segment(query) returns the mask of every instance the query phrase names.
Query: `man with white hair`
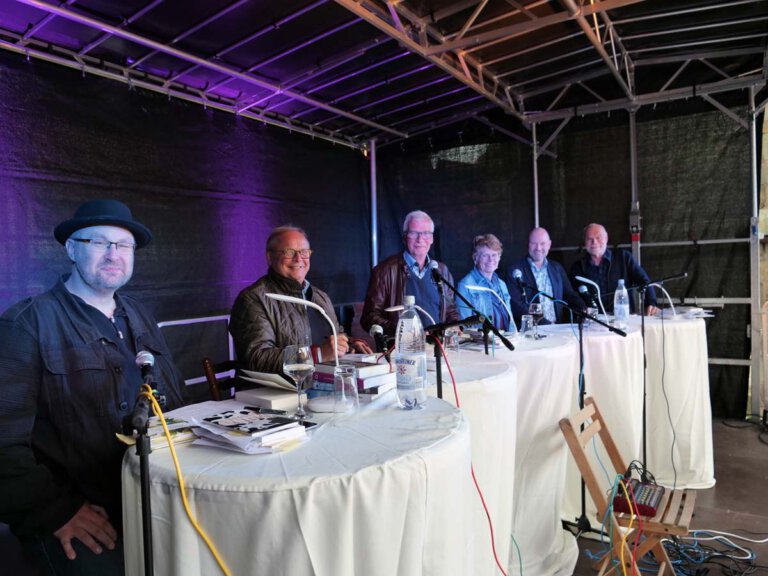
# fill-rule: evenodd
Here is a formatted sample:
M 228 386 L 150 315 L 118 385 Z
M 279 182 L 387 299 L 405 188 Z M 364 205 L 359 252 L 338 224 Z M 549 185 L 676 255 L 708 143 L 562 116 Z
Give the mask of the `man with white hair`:
M 413 211 L 408 214 L 404 220 L 402 236 L 405 247 L 405 251 L 393 255 L 382 261 L 372 270 L 361 319 L 361 325 L 368 332 L 373 325 L 380 325 L 386 335 L 395 335 L 399 312 L 385 312 L 386 308 L 403 304 L 406 293 L 415 296 L 416 305 L 426 311 L 435 322 L 454 321 L 460 319 L 450 288 L 445 287 L 442 302 L 438 288 L 430 272 L 431 260 L 428 253 L 432 245 L 434 237 L 434 222 L 428 214 L 422 211 Z M 454 280 L 444 263 L 437 262 L 437 270 L 443 278 L 453 285 Z M 422 323 L 426 326 L 433 322 L 419 311 Z
M 127 205 L 115 200 L 94 200 L 81 205 L 74 217 L 59 224 L 53 233 L 72 263 L 71 272 L 47 292 L 14 305 L 0 317 L 0 521 L 6 522 L 25 547 L 41 562 L 46 574 L 115 575 L 123 573 L 122 531 L 121 462 L 126 447 L 114 435 L 123 430 L 123 423 L 132 413 L 143 379 L 135 358 L 140 351 L 154 356 L 156 398 L 169 410 L 182 404 L 184 383 L 152 315 L 134 299 L 118 292 L 132 277 L 135 251 L 150 243 L 151 231 L 134 219 Z
M 582 283 L 575 278 L 580 276 L 590 279 L 600 287 L 603 305 L 607 311 L 613 311 L 613 294 L 617 287 L 619 279 L 623 279 L 627 289 L 647 284 L 650 280 L 647 274 L 630 253 L 624 250 L 619 250 L 615 253 L 607 247 L 608 243 L 608 235 L 606 230 L 601 224 L 591 223 L 584 228 L 584 246 L 586 253 L 582 258 L 574 262 L 570 270 L 570 275 L 575 286 Z M 645 302 L 645 315 L 653 315 L 658 311 L 655 290 L 650 286 L 646 291 Z M 635 307 L 634 298 L 630 298 L 630 312 L 635 314 Z

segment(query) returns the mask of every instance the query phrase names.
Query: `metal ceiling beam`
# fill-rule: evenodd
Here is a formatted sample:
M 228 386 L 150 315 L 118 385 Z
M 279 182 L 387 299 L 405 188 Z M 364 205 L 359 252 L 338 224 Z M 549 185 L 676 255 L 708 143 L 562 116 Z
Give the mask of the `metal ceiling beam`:
M 119 27 L 121 28 L 125 28 L 165 1 L 163 0 L 154 0 L 127 18 L 120 22 Z M 113 36 L 109 33 L 105 33 L 86 45 L 78 51 L 78 56 L 83 56 Z
M 528 121 L 542 122 L 558 120 L 565 118 L 600 113 L 605 113 L 617 110 L 628 109 L 676 100 L 692 98 L 706 94 L 713 94 L 735 90 L 740 90 L 765 84 L 765 79 L 760 75 L 726 80 L 645 94 L 637 95 L 634 100 L 625 99 L 613 100 L 595 104 L 582 105 L 554 111 L 528 114 Z
M 647 66 L 670 63 L 682 62 L 692 60 L 726 58 L 757 54 L 763 54 L 767 51 L 761 47 L 752 47 L 746 48 L 720 50 L 702 51 L 658 57 L 635 59 L 634 63 L 636 67 L 641 66 Z
M 421 125 L 412 130 L 407 138 L 396 138 L 385 141 L 377 140 L 379 148 L 399 143 L 403 145 L 408 138 L 414 138 L 444 127 L 463 121 L 474 118 L 478 114 L 489 110 L 496 107 L 491 103 L 486 103 L 480 107 L 444 118 L 442 121 L 435 121 Z
M 290 22 L 306 14 L 312 10 L 320 6 L 329 2 L 331 0 L 317 0 L 313 3 L 305 6 L 301 8 L 254 32 L 253 32 L 220 50 L 207 60 L 212 61 L 218 61 L 225 55 L 258 38 L 269 33 Z M 190 72 L 197 68 L 196 64 L 171 77 L 170 80 L 174 81 L 181 76 Z
M 285 57 L 309 46 L 319 41 L 327 38 L 342 31 L 351 26 L 360 22 L 360 19 L 352 19 L 301 42 L 289 48 L 271 56 L 252 65 L 240 71 L 246 73 L 252 73 Z M 234 80 L 234 78 L 225 78 L 212 86 L 205 91 L 212 92 Z
M 720 21 L 706 24 L 694 25 L 678 28 L 674 28 L 624 36 L 624 40 L 632 40 L 643 39 L 667 35 L 673 35 L 690 32 L 714 29 L 720 30 L 725 27 L 758 22 L 768 20 L 768 16 L 762 16 L 758 17 L 727 21 Z
M 615 65 L 606 51 L 599 38 L 591 28 L 585 17 L 583 7 L 577 5 L 574 0 L 560 0 L 562 4 L 566 7 L 570 15 L 574 17 L 597 52 L 614 77 L 621 88 L 629 99 L 635 98 L 633 92 L 624 80 L 621 73 Z M 610 2 L 606 1 L 593 5 L 603 7 L 602 10 L 607 10 L 606 5 Z
M 27 30 L 24 33 L 21 38 L 21 42 L 22 44 L 36 35 L 39 31 L 56 18 L 56 16 L 52 14 L 47 14 L 37 23 L 33 25 Z M 66 0 L 63 5 L 68 6 L 75 3 L 76 0 Z
M 533 144 L 532 140 L 527 139 L 489 120 L 486 117 L 474 115 L 472 119 L 487 126 L 493 130 L 498 132 L 508 137 L 513 140 L 533 148 Z M 556 154 L 542 149 L 541 154 L 548 156 L 554 159 L 557 158 Z
M 212 14 L 190 28 L 180 33 L 171 39 L 166 45 L 174 45 L 217 20 L 232 11 L 245 4 L 248 0 L 236 0 L 222 9 Z M 135 69 L 150 58 L 158 54 L 159 50 L 151 50 L 150 52 L 142 56 L 132 63 L 129 68 Z
M 647 48 L 631 49 L 630 54 L 637 54 L 649 52 L 670 50 L 695 46 L 700 46 L 716 44 L 721 44 L 727 42 L 733 42 L 745 40 L 752 40 L 768 36 L 766 33 L 753 34 L 731 37 L 713 38 L 688 42 L 651 47 Z
M 502 13 L 494 17 L 484 21 L 469 29 L 474 30 L 487 27 L 502 21 L 507 20 L 521 13 L 532 20 L 537 20 L 539 17 L 532 13 L 530 10 L 544 4 L 552 2 L 554 0 L 540 0 L 529 4 L 525 10 L 521 11 L 517 2 L 513 2 L 507 0 L 507 3 L 516 7 L 518 9 L 508 12 Z M 502 38 L 475 47 L 471 47 L 464 50 L 467 53 L 471 53 L 477 50 L 483 49 L 504 41 L 506 39 Z M 445 39 L 453 39 L 454 35 L 449 34 Z
M 666 18 L 713 10 L 725 9 L 731 11 L 737 6 L 746 4 L 759 3 L 764 2 L 764 0 L 728 0 L 719 4 L 714 4 L 674 10 L 666 12 L 660 12 L 641 16 L 626 18 L 615 21 L 616 24 L 626 24 L 638 22 L 644 22 L 650 20 L 661 18 Z
M 323 64 L 318 64 L 297 74 L 279 84 L 283 89 L 296 87 L 311 79 L 316 79 L 325 74 L 358 58 L 363 56 L 368 50 L 382 45 L 387 42 L 393 39 L 385 35 L 376 38 L 373 40 L 357 46 L 346 52 L 338 54 Z M 243 106 L 243 110 L 263 104 L 275 96 L 271 94 L 258 99 Z M 283 103 L 290 100 L 287 98 L 283 98 Z
M 426 88 L 452 79 L 448 76 L 440 76 L 438 78 L 411 88 L 374 101 L 368 102 L 351 110 L 355 112 L 373 107 L 394 99 L 400 98 L 406 95 Z M 328 122 L 337 118 L 334 116 L 313 123 L 313 125 L 320 126 Z M 339 130 L 343 130 L 351 125 L 344 125 L 336 129 Z
M 425 58 L 439 68 L 463 83 L 469 86 L 479 94 L 521 120 L 521 115 L 505 101 L 472 78 L 465 75 L 461 69 L 453 65 L 448 59 L 427 55 L 423 46 L 407 34 L 402 34 L 386 19 L 387 15 L 377 10 L 375 6 L 366 7 L 362 5 L 366 0 L 334 0 L 339 4 L 365 20 L 378 29 L 390 35 L 411 51 Z
M 86 26 L 108 32 L 121 38 L 149 48 L 158 50 L 176 58 L 193 63 L 213 71 L 236 78 L 252 85 L 278 93 L 284 93 L 295 99 L 383 131 L 401 136 L 406 135 L 398 131 L 371 121 L 290 90 L 282 90 L 279 86 L 248 74 L 243 73 L 227 65 L 212 62 L 190 53 L 168 46 L 135 33 L 130 32 L 59 6 L 53 6 L 39 0 L 17 0 L 21 3 L 41 9 Z
M 536 30 L 578 18 L 578 15 L 585 16 L 605 10 L 613 9 L 641 2 L 646 0 L 605 0 L 597 4 L 576 8 L 574 12 L 560 12 L 529 21 L 502 27 L 472 36 L 455 40 L 448 41 L 425 50 L 425 55 L 435 55 L 450 51 L 454 51 L 484 44 L 502 38 L 506 39 L 529 33 Z
M 70 68 L 78 71 L 157 93 L 173 98 L 201 105 L 205 108 L 210 108 L 229 113 L 236 113 L 235 103 L 223 97 L 218 101 L 208 99 L 201 95 L 165 86 L 165 78 L 143 73 L 138 78 L 133 70 L 87 56 L 78 57 L 76 52 L 57 47 L 54 49 L 62 55 L 29 46 L 21 46 L 0 39 L 0 47 L 15 53 Z M 277 115 L 269 116 L 247 112 L 240 116 L 323 140 L 355 149 L 361 149 L 363 145 L 351 138 L 337 136 L 329 131 L 314 128 L 306 123 L 294 123 Z M 48 49 L 53 48 L 47 43 L 42 43 Z
M 353 97 L 360 94 L 368 92 L 378 87 L 386 85 L 394 81 L 395 82 L 404 78 L 431 68 L 431 64 L 427 63 L 408 70 L 397 75 L 357 89 L 352 92 L 347 93 L 334 99 L 333 102 L 339 102 Z M 312 111 L 311 109 L 304 109 L 293 116 L 298 117 L 304 115 Z M 322 123 L 333 118 L 329 118 L 320 122 Z

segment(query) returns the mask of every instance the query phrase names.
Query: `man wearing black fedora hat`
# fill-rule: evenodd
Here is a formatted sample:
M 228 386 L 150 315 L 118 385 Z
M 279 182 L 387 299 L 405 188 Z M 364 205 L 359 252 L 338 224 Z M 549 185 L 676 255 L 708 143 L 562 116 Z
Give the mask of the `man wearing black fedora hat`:
M 143 378 L 135 360 L 138 352 L 150 352 L 154 358 L 155 385 L 168 410 L 183 403 L 183 382 L 154 319 L 135 299 L 116 292 L 132 278 L 135 251 L 151 242 L 151 231 L 134 219 L 128 206 L 115 200 L 96 200 L 84 203 L 71 218 L 56 226 L 54 233 L 72 263 L 71 272 L 47 292 L 14 305 L 0 317 L 0 521 L 7 522 L 18 539 L 42 561 L 48 574 L 106 575 L 123 573 L 120 472 L 124 448 L 115 437 L 132 411 Z

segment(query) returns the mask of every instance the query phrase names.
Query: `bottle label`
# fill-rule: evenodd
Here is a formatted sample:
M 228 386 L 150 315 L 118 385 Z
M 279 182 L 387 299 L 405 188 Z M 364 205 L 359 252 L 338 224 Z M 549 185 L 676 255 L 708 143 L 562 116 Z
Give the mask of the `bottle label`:
M 414 389 L 423 387 L 423 373 L 424 359 L 423 355 L 417 354 L 415 355 L 399 355 L 395 358 L 396 372 L 396 381 L 398 389 Z

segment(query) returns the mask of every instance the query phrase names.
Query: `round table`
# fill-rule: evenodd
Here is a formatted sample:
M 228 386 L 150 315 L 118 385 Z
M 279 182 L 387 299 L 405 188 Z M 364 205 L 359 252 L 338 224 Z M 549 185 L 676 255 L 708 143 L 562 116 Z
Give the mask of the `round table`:
M 517 378 L 515 368 L 505 361 L 479 355 L 472 352 L 458 352 L 448 351 L 442 367 L 443 381 L 443 399 L 455 405 L 459 404 L 469 422 L 471 433 L 472 459 L 476 478 L 481 489 L 493 523 L 497 554 L 502 564 L 508 556 L 510 548 L 509 534 L 512 528 L 512 510 L 514 493 L 517 399 Z M 497 576 L 498 572 L 493 554 L 487 517 L 477 494 L 473 510 L 473 524 L 475 544 L 475 575 Z M 427 393 L 431 396 L 436 396 L 435 372 L 429 371 L 428 376 L 431 386 Z M 458 402 L 451 382 L 449 366 L 457 382 Z M 433 367 L 434 359 L 429 364 Z
M 564 335 L 551 335 L 540 340 L 516 338 L 514 352 L 499 346 L 495 348 L 495 355 L 516 368 L 518 385 L 515 478 L 515 490 L 512 533 L 520 553 L 514 547 L 509 551 L 508 574 L 520 574 L 520 560 L 522 560 L 522 573 L 528 576 L 571 575 L 577 560 L 578 548 L 574 537 L 562 528 L 560 512 L 565 486 L 564 477 L 569 454 L 557 424 L 560 419 L 569 415 L 577 380 L 576 376 L 578 349 L 575 340 Z
M 424 410 L 404 411 L 396 407 L 393 393 L 351 415 L 338 415 L 312 430 L 310 440 L 290 452 L 252 456 L 187 444 L 177 448 L 192 510 L 215 544 L 233 574 L 277 574 L 333 576 L 370 575 L 475 574 L 472 516 L 478 503 L 471 481 L 469 428 L 463 414 L 445 402 L 431 398 Z M 185 516 L 169 451 L 163 448 L 150 454 L 154 561 L 156 574 L 190 576 L 220 573 L 213 558 Z M 123 502 L 127 574 L 143 574 L 142 535 L 138 461 L 133 449 L 127 450 L 123 467 Z M 178 415 L 215 413 L 239 404 L 227 402 L 209 402 L 175 411 Z

